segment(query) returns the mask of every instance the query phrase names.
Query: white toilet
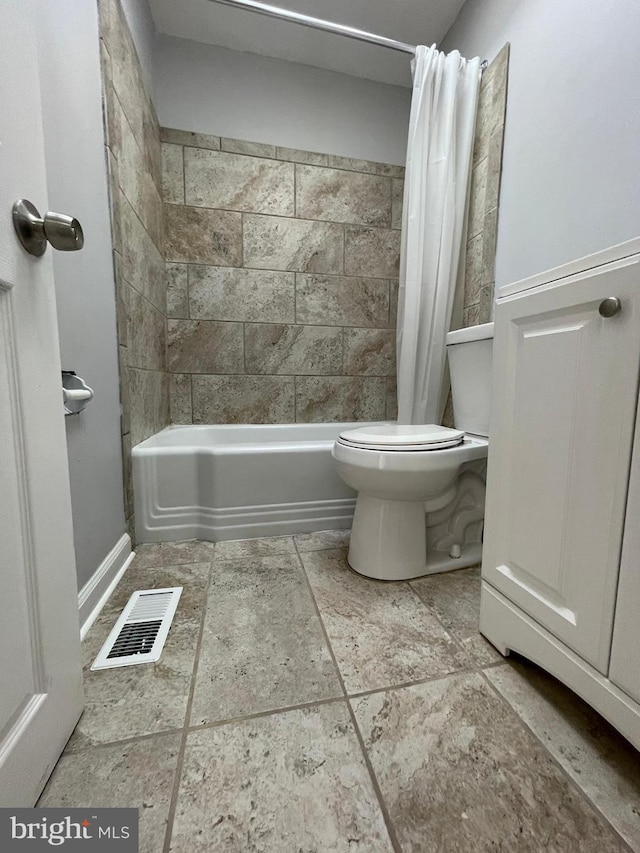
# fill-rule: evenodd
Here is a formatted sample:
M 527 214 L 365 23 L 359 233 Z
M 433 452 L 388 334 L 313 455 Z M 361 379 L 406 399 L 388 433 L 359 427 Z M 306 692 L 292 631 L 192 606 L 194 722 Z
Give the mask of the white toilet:
M 358 492 L 348 555 L 349 565 L 360 574 L 380 580 L 402 580 L 477 564 L 481 560 L 485 481 L 491 390 L 493 327 L 491 323 L 448 333 L 446 338 L 452 389 L 455 429 L 434 425 L 405 426 L 392 423 L 344 431 L 334 445 L 333 452 L 341 479 Z

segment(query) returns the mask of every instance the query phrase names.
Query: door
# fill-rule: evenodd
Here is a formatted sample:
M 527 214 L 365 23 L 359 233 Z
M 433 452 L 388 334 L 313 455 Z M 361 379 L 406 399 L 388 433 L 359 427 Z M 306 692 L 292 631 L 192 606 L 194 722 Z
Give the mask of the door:
M 640 256 L 635 256 L 498 301 L 495 320 L 493 397 L 488 472 L 486 521 L 482 577 L 604 674 L 608 671 L 609 656 L 638 382 L 640 347 Z M 622 307 L 616 315 L 604 318 L 599 312 L 603 299 L 618 296 Z
M 0 806 L 33 806 L 82 710 L 82 694 L 77 594 L 56 317 L 51 248 L 39 259 L 28 254 L 19 244 L 12 225 L 12 204 L 20 197 L 28 198 L 42 211 L 46 210 L 46 185 L 33 0 L 0 0 L 1 35 L 0 60 L 0 345 L 0 655 Z

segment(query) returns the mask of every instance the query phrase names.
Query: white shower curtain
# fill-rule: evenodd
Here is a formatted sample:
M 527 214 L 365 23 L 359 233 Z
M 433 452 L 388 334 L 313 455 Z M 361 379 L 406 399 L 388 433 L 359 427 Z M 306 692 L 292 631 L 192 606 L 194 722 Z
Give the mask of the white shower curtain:
M 439 423 L 444 406 L 445 336 L 450 327 L 459 262 L 465 231 L 465 212 L 470 174 L 476 110 L 481 72 L 479 59 L 466 60 L 456 51 L 445 56 L 434 47 L 418 46 L 413 70 L 414 80 L 409 132 L 404 196 L 397 331 L 398 422 L 406 424 Z

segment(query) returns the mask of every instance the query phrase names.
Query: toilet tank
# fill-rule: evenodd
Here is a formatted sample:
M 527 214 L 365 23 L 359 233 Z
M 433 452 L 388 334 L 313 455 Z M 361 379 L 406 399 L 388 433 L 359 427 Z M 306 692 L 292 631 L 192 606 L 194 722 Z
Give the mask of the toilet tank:
M 447 351 L 450 370 L 455 427 L 476 435 L 488 437 L 492 379 L 493 332 L 494 323 L 488 323 L 450 332 L 446 336 Z

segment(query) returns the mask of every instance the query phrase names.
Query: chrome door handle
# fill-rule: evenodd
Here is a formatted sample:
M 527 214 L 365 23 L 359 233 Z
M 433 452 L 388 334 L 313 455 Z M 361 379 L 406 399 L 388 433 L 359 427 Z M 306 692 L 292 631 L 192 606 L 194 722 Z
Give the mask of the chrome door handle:
M 19 199 L 13 206 L 12 212 L 14 228 L 23 247 L 31 254 L 38 257 L 44 254 L 48 242 L 56 249 L 62 251 L 75 251 L 81 249 L 84 243 L 83 230 L 78 220 L 70 216 L 50 211 L 42 218 L 37 208 L 28 199 Z
M 599 306 L 599 313 L 603 318 L 608 318 L 612 317 L 620 311 L 622 306 L 620 299 L 616 297 L 608 297 L 601 302 Z

